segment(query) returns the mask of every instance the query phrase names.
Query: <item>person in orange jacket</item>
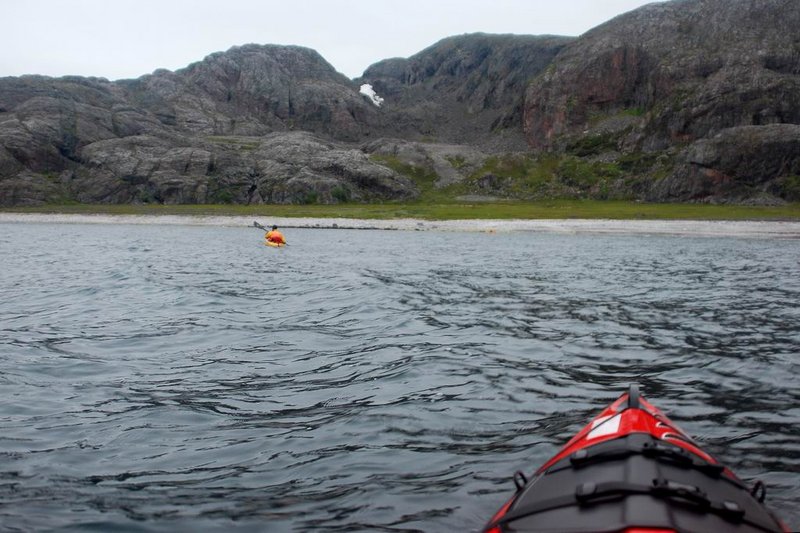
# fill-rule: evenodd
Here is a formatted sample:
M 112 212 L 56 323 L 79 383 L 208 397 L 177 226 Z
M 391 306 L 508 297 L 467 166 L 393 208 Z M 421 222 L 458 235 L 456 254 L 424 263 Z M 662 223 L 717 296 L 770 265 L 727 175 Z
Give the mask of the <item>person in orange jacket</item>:
M 265 236 L 265 241 L 277 244 L 286 244 L 286 240 L 280 231 L 278 231 L 277 226 L 273 224 L 271 231 L 267 232 Z

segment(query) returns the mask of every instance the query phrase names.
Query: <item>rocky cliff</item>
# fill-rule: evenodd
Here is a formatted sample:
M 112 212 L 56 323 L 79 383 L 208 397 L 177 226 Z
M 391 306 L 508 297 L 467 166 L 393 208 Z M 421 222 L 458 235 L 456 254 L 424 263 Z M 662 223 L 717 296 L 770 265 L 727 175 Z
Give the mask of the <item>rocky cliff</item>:
M 372 65 L 357 82 L 369 83 L 384 100 L 382 112 L 385 126 L 381 131 L 383 135 L 409 139 L 464 144 L 503 150 L 526 148 L 521 126 L 523 100 L 527 84 L 544 70 L 563 47 L 574 39 L 565 37 L 472 34 L 447 38 L 407 59 L 391 59 Z
M 562 151 L 592 143 L 604 149 L 607 161 L 620 160 L 620 154 L 663 154 L 670 164 L 651 169 L 650 176 L 643 176 L 642 194 L 653 200 L 738 201 L 767 196 L 796 200 L 796 192 L 785 186 L 797 172 L 800 159 L 795 128 L 773 126 L 780 124 L 800 124 L 800 9 L 794 0 L 674 0 L 650 5 L 618 17 L 594 29 L 566 46 L 544 73 L 527 88 L 524 107 L 524 127 L 528 141 L 533 149 Z M 731 164 L 730 151 L 746 155 L 735 169 Z
M 134 80 L 30 76 L 0 79 L 0 205 L 25 205 L 45 202 L 280 203 L 410 200 L 433 191 L 521 198 L 557 197 L 634 198 L 657 201 L 772 203 L 800 200 L 800 17 L 796 0 L 674 0 L 648 5 L 614 19 L 577 38 L 474 34 L 447 38 L 409 58 L 388 59 L 369 67 L 361 78 L 349 81 L 313 50 L 295 46 L 245 45 L 215 54 L 176 72 L 161 70 Z M 383 101 L 374 101 L 358 92 L 362 84 L 370 84 Z

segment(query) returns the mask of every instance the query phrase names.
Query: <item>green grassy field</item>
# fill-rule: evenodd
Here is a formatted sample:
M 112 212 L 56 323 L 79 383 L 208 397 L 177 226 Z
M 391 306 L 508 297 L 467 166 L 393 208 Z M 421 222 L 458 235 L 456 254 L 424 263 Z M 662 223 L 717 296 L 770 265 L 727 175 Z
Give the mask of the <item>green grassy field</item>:
M 155 205 L 100 205 L 96 204 L 52 205 L 32 207 L 0 208 L 0 212 L 13 213 L 112 214 L 136 215 L 249 216 L 380 219 L 416 218 L 426 220 L 493 219 L 628 219 L 636 220 L 649 219 L 673 220 L 680 219 L 707 220 L 800 220 L 800 203 L 776 207 L 758 207 L 727 205 L 683 204 L 656 204 L 620 201 L 568 200 L 548 200 L 539 202 L 487 202 L 461 203 L 457 202 L 416 204 L 406 203 L 315 205 Z

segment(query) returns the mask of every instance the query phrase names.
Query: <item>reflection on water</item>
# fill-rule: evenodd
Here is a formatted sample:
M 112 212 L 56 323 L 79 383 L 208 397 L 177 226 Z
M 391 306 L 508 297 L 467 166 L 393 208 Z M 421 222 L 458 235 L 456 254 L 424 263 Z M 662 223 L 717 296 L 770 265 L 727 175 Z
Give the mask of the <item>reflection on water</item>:
M 670 237 L 307 230 L 291 230 L 289 248 L 260 247 L 261 234 L 245 228 L 4 224 L 0 238 L 2 297 L 0 304 L 0 423 L 0 526 L 13 530 L 127 528 L 134 531 L 217 530 L 224 527 L 276 531 L 427 531 L 478 530 L 512 491 L 510 476 L 518 468 L 530 472 L 630 382 L 640 382 L 648 397 L 747 481 L 759 478 L 769 485 L 768 503 L 793 525 L 800 524 L 800 388 L 797 383 L 800 309 L 800 241 Z

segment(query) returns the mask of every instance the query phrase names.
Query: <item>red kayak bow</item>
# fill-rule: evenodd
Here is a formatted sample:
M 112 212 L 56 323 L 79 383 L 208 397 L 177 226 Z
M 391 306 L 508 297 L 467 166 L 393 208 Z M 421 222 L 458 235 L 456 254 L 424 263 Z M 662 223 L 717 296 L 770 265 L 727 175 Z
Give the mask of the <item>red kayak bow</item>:
M 702 449 L 659 410 L 641 396 L 636 385 L 631 385 L 630 390 L 606 408 L 528 479 L 520 472 L 514 475 L 517 492 L 495 515 L 484 529 L 484 533 L 527 532 L 592 533 L 761 532 L 789 532 L 788 528 L 763 505 L 766 493 L 763 483 L 757 482 L 751 490 L 729 470 Z

